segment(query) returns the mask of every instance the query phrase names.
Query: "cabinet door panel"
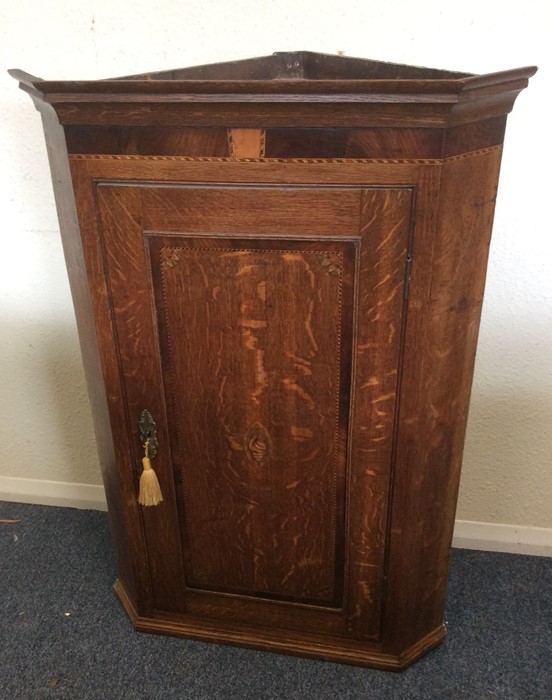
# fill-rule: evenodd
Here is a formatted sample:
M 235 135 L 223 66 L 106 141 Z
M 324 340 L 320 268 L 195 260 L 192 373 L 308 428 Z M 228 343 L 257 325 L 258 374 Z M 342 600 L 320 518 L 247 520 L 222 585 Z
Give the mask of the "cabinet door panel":
M 339 565 L 336 578 L 336 551 L 343 552 L 344 512 L 344 485 L 348 420 L 349 372 L 354 242 L 266 240 L 261 247 L 257 241 L 197 238 L 164 238 L 150 237 L 152 266 L 161 280 L 156 286 L 156 309 L 161 323 L 163 356 L 167 358 L 164 384 L 175 438 L 173 459 L 186 553 L 186 578 L 188 587 L 342 605 L 343 565 Z M 341 395 L 344 400 L 343 411 L 338 410 Z
M 411 192 L 405 189 L 255 187 L 125 186 L 109 184 L 98 187 L 98 204 L 131 433 L 141 407 L 154 406 L 164 443 L 154 464 L 167 497 L 161 506 L 144 510 L 143 518 L 152 582 L 153 608 L 199 617 L 232 619 L 335 635 L 377 639 L 382 596 L 388 488 L 392 454 Z

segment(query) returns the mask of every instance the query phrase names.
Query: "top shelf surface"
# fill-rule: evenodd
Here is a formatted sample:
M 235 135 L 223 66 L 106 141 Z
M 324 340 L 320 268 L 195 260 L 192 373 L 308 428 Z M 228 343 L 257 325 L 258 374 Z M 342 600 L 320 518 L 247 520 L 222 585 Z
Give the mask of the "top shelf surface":
M 455 72 L 379 61 L 303 51 L 297 52 L 280 52 L 273 55 L 230 62 L 210 64 L 172 70 L 126 76 L 124 80 L 231 80 L 248 81 L 301 80 L 305 81 L 320 80 L 342 81 L 359 80 L 424 80 L 455 79 L 469 77 L 468 73 Z

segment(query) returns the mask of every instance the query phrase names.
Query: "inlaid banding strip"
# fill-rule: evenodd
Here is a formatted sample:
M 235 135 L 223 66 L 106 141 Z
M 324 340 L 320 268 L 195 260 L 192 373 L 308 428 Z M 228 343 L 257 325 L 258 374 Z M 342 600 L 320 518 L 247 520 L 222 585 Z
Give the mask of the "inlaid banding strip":
M 157 156 L 150 155 L 70 154 L 69 158 L 74 161 L 87 160 L 151 161 L 197 162 L 202 163 L 210 162 L 217 163 L 234 162 L 251 163 L 276 163 L 323 164 L 405 164 L 438 165 L 496 152 L 501 150 L 502 146 L 498 145 L 457 155 L 440 158 L 423 158 L 419 159 L 405 158 L 290 158 L 242 157 L 241 156 L 227 157 L 163 155 Z

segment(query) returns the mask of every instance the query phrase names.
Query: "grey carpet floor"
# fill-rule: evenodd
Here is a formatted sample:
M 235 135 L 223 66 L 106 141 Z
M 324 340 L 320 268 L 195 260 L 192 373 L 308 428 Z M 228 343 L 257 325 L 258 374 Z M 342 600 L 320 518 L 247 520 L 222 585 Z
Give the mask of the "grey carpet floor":
M 134 632 L 113 593 L 114 570 L 107 517 L 105 513 L 0 502 L 0 520 L 17 519 L 17 523 L 0 523 L 0 698 L 7 700 L 54 698 L 75 700 L 270 699 L 281 699 L 488 700 L 552 700 L 552 559 L 462 550 L 453 550 L 447 612 L 448 637 L 442 645 L 405 672 L 398 674 Z

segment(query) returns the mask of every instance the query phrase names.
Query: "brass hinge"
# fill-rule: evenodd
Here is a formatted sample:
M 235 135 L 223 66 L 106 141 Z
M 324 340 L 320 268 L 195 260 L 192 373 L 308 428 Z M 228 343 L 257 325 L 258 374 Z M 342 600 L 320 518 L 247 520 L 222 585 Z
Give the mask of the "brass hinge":
M 404 300 L 407 300 L 409 297 L 410 284 L 411 274 L 411 268 L 413 255 L 412 251 L 408 251 L 406 258 L 405 272 L 404 295 Z

